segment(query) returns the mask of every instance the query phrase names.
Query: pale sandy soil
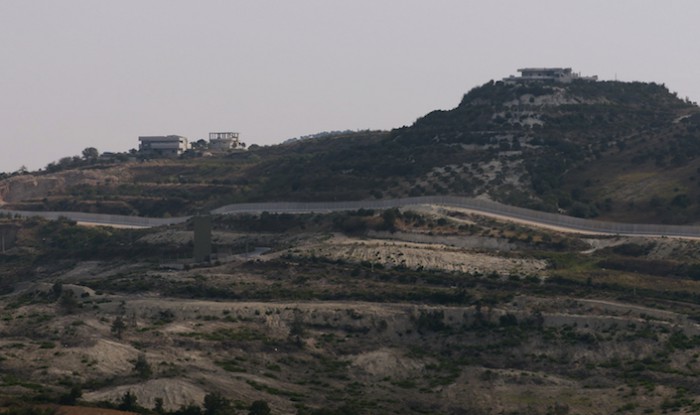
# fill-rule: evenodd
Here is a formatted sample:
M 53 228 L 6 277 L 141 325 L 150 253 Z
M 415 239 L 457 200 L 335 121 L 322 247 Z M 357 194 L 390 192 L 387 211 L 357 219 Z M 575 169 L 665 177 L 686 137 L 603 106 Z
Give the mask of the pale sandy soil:
M 546 261 L 534 259 L 511 258 L 472 251 L 442 244 L 424 244 L 376 239 L 357 239 L 335 234 L 330 240 L 318 244 L 303 246 L 291 251 L 298 255 L 323 257 L 358 262 L 379 263 L 388 267 L 403 266 L 413 269 L 421 268 L 470 273 L 477 272 L 483 273 L 494 272 L 505 275 L 512 274 L 534 274 L 543 272 L 547 265 Z
M 403 351 L 386 348 L 383 348 L 353 356 L 349 359 L 352 366 L 358 368 L 372 376 L 379 378 L 390 376 L 400 378 L 419 375 L 425 364 L 418 360 L 406 357 Z
M 135 395 L 139 404 L 148 408 L 152 408 L 155 404 L 155 398 L 159 397 L 163 399 L 164 407 L 169 408 L 177 408 L 192 402 L 201 402 L 207 392 L 192 382 L 181 379 L 155 379 L 141 383 L 130 385 L 124 385 L 99 391 L 87 393 L 83 395 L 83 399 L 90 401 L 118 401 L 125 393 L 130 392 Z
M 247 327 L 279 342 L 289 336 L 291 322 L 299 316 L 308 328 L 303 348 L 310 354 L 323 353 L 324 345 L 314 327 L 333 327 L 337 329 L 368 328 L 371 334 L 364 346 L 339 357 L 347 363 L 359 381 L 377 382 L 383 379 L 408 380 L 423 377 L 427 366 L 439 363 L 430 358 L 411 355 L 407 350 L 386 346 L 388 338 L 397 344 L 405 339 L 398 334 L 415 327 L 416 316 L 436 308 L 444 313 L 444 323 L 456 328 L 468 323 L 474 312 L 474 307 L 432 307 L 415 304 L 403 304 L 335 301 L 331 302 L 303 302 L 209 301 L 161 298 L 157 296 L 130 298 L 106 295 L 91 312 L 80 315 L 78 328 L 85 343 L 71 346 L 56 344 L 55 348 L 43 349 L 34 343 L 25 341 L 22 348 L 9 347 L 20 338 L 0 338 L 0 349 L 17 370 L 30 367 L 39 372 L 38 362 L 47 362 L 49 376 L 60 378 L 81 375 L 87 378 L 115 378 L 124 382 L 84 393 L 86 401 L 118 401 L 128 390 L 135 394 L 140 405 L 153 408 L 156 398 L 162 398 L 167 409 L 175 409 L 190 402 L 201 403 L 205 394 L 213 390 L 230 391 L 229 398 L 252 402 L 262 395 L 251 383 L 301 394 L 304 386 L 264 376 L 265 362 L 275 362 L 277 350 L 239 349 L 234 342 L 231 350 L 209 350 L 204 344 L 186 343 L 192 334 Z M 495 321 L 506 312 L 514 313 L 520 319 L 531 315 L 532 310 L 541 310 L 545 326 L 610 327 L 614 325 L 624 327 L 629 323 L 644 324 L 643 315 L 654 317 L 654 324 L 687 329 L 695 323 L 680 320 L 676 313 L 612 301 L 567 298 L 553 299 L 519 296 L 501 308 L 484 308 L 486 317 Z M 458 402 L 457 396 L 470 396 L 485 407 L 503 405 L 513 407 L 511 400 L 526 399 L 527 390 L 550 394 L 563 402 L 571 402 L 570 394 L 577 382 L 520 371 L 492 369 L 494 380 L 487 383 L 477 377 L 486 369 L 466 367 L 457 381 L 434 388 L 435 397 Z M 140 354 L 144 354 L 158 375 L 153 379 L 142 381 L 133 376 L 133 363 Z M 245 373 L 227 372 L 214 362 L 232 356 L 244 356 L 252 362 Z M 133 316 L 134 325 L 121 340 L 109 332 L 115 315 Z M 287 397 L 266 394 L 274 413 L 296 413 Z M 61 330 L 74 325 L 77 316 L 61 316 L 51 320 L 49 329 Z M 172 311 L 172 322 L 155 324 L 159 312 Z M 571 356 L 572 361 L 585 360 L 590 350 L 583 348 Z M 160 371 L 170 366 L 176 367 L 180 375 L 164 377 Z M 600 352 L 622 355 L 628 352 L 621 343 L 618 348 Z M 580 394 L 581 399 L 592 399 L 594 390 Z M 51 307 L 44 305 L 42 310 L 32 306 L 32 311 L 47 313 Z M 497 390 L 497 394 L 480 392 L 484 386 Z M 0 329 L 5 332 L 9 323 L 1 321 Z M 598 414 L 611 408 L 598 408 Z M 498 396 L 499 402 L 488 397 Z M 16 313 L 29 314 L 21 309 Z M 637 353 L 649 352 L 640 348 Z
M 42 198 L 53 192 L 62 192 L 71 187 L 82 184 L 94 186 L 115 186 L 121 183 L 130 181 L 132 176 L 127 164 L 104 170 L 68 170 L 45 176 L 21 175 L 4 180 L 0 184 L 0 204 L 17 202 L 29 199 Z
M 184 351 L 170 348 L 172 338 L 182 338 L 183 334 L 198 332 L 211 332 L 215 330 L 253 324 L 270 338 L 286 339 L 290 332 L 289 324 L 297 313 L 309 324 L 336 324 L 346 326 L 375 326 L 379 320 L 387 321 L 391 330 L 406 330 L 410 325 L 410 318 L 423 308 L 415 305 L 337 302 L 274 303 L 264 302 L 226 302 L 164 299 L 153 297 L 128 301 L 123 305 L 127 315 L 135 315 L 139 327 L 147 327 L 150 319 L 160 311 L 168 310 L 174 313 L 176 320 L 158 328 L 164 346 L 145 354 L 152 366 L 157 367 L 164 363 L 175 362 L 184 369 L 187 375 L 174 378 L 163 378 L 105 388 L 84 394 L 83 399 L 90 401 L 118 401 L 128 390 L 137 396 L 139 404 L 152 408 L 157 397 L 163 398 L 165 408 L 175 409 L 190 402 L 200 402 L 210 390 L 200 385 L 207 384 L 234 391 L 237 399 L 251 401 L 260 395 L 246 382 L 251 381 L 290 391 L 301 390 L 297 385 L 279 382 L 262 376 L 258 373 L 227 373 L 213 363 L 205 350 Z M 127 337 L 121 340 L 101 338 L 93 345 L 74 348 L 61 359 L 63 370 L 81 365 L 76 360 L 89 361 L 91 373 L 127 375 L 132 369 L 134 361 L 141 352 L 130 345 Z M 420 374 L 425 362 L 406 357 L 405 352 L 386 348 L 379 349 L 343 357 L 354 368 L 372 377 L 381 378 L 387 376 L 415 376 Z M 235 323 L 223 321 L 202 321 L 195 317 L 229 315 L 238 319 L 254 320 L 254 323 Z M 321 351 L 323 345 L 318 346 L 310 335 L 305 341 L 305 349 Z M 101 313 L 112 313 L 119 305 L 118 301 L 100 306 Z M 108 338 L 109 323 L 104 321 L 95 331 L 101 331 Z M 249 357 L 263 360 L 267 359 L 265 352 L 253 352 Z M 464 312 L 462 308 L 455 308 L 453 314 L 457 316 Z M 277 405 L 289 405 L 283 397 Z

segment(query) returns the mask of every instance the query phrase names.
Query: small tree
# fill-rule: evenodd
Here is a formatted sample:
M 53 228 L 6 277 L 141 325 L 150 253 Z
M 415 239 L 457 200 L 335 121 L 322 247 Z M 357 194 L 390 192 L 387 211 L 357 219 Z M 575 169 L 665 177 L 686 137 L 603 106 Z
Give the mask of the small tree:
M 137 398 L 129 389 L 122 397 L 118 406 L 118 409 L 125 411 L 132 411 L 137 409 Z
M 65 314 L 73 314 L 80 306 L 80 305 L 73 291 L 69 290 L 63 290 L 61 296 L 59 300 L 59 305 Z
M 225 398 L 218 392 L 213 392 L 205 395 L 204 400 L 204 415 L 227 415 L 233 413 L 231 402 L 229 399 Z
M 155 404 L 154 409 L 153 409 L 155 413 L 160 414 L 164 414 L 165 412 L 164 406 L 164 402 L 163 398 L 159 397 L 158 397 L 154 399 Z
M 192 402 L 188 403 L 190 404 L 183 404 L 178 410 L 173 413 L 176 415 L 201 415 L 202 413 L 201 408 L 196 404 Z
M 257 400 L 252 403 L 249 409 L 249 415 L 268 415 L 272 412 L 266 401 L 262 400 Z
M 147 360 L 145 354 L 140 354 L 134 364 L 134 371 L 139 377 L 143 379 L 147 379 L 151 377 L 152 373 L 152 369 L 150 364 Z
M 205 140 L 203 138 L 192 143 L 192 148 L 198 150 L 204 150 L 208 148 L 208 142 Z
M 73 163 L 74 159 L 71 157 L 63 157 L 58 160 L 58 166 L 62 169 L 66 169 L 71 167 Z
M 123 333 L 126 328 L 126 324 L 121 316 L 117 316 L 111 326 L 111 332 L 119 339 L 121 339 Z
M 80 385 L 73 385 L 68 393 L 67 393 L 59 397 L 59 403 L 63 405 L 75 405 L 78 399 L 80 399 L 82 395 L 82 389 Z
M 85 148 L 82 152 L 82 155 L 83 159 L 88 160 L 96 160 L 99 156 L 99 152 L 96 148 L 92 147 L 87 147 L 89 148 Z
M 63 287 L 61 283 L 59 282 L 57 282 L 53 284 L 52 288 L 52 292 L 55 299 L 58 300 L 61 296 L 63 292 Z
M 295 337 L 303 337 L 305 334 L 305 330 L 303 316 L 299 310 L 295 311 L 293 320 L 290 326 L 290 331 L 289 335 Z
M 396 222 L 398 218 L 402 215 L 398 209 L 394 208 L 395 209 L 391 209 L 385 210 L 382 214 L 383 224 L 382 228 L 389 231 L 394 232 L 396 229 Z

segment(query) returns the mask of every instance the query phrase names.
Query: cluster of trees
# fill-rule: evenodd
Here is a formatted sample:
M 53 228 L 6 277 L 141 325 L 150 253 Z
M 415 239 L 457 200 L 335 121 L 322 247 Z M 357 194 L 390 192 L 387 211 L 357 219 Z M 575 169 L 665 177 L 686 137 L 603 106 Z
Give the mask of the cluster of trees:
M 100 153 L 96 147 L 88 147 L 83 150 L 81 156 L 64 157 L 55 162 L 51 162 L 46 166 L 45 171 L 50 173 L 72 168 L 80 167 L 95 163 L 99 160 Z
M 459 107 L 478 105 L 499 105 L 505 102 L 517 99 L 524 95 L 540 96 L 552 93 L 553 85 L 542 83 L 517 83 L 509 84 L 499 81 L 492 80 L 481 86 L 472 89 L 467 93 L 463 97 Z
M 666 277 L 673 276 L 695 280 L 700 280 L 700 263 L 679 263 L 674 261 L 664 260 L 658 260 L 642 258 L 619 258 L 611 257 L 598 262 L 598 266 L 602 268 L 618 270 L 629 272 Z
M 53 258 L 97 258 L 101 257 L 110 258 L 117 256 L 129 256 L 142 254 L 150 248 L 144 244 L 134 242 L 142 232 L 138 230 L 104 228 L 105 227 L 87 227 L 77 226 L 75 222 L 65 218 L 60 218 L 56 220 L 51 221 L 35 220 L 29 220 L 28 226 L 32 226 L 32 221 L 36 222 L 36 234 L 40 238 L 39 242 L 46 260 Z
M 103 154 L 102 155 L 96 147 L 88 147 L 83 149 L 80 155 L 69 156 L 63 157 L 56 161 L 48 163 L 44 170 L 46 173 L 52 173 L 64 170 L 83 167 L 95 164 L 121 161 L 122 162 L 127 161 L 135 156 L 138 150 L 132 149 L 127 152 Z M 26 172 L 26 168 L 24 166 L 21 170 Z

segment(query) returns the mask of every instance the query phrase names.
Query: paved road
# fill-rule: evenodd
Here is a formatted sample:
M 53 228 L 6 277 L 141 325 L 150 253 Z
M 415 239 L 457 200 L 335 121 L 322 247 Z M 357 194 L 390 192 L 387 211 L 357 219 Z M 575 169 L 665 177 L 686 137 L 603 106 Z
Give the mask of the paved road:
M 537 226 L 555 227 L 563 231 L 618 235 L 645 236 L 700 237 L 700 226 L 685 226 L 617 223 L 578 218 L 510 206 L 486 200 L 462 197 L 444 196 L 428 196 L 400 199 L 339 202 L 282 202 L 248 203 L 228 205 L 213 210 L 211 214 L 233 214 L 269 212 L 274 213 L 323 213 L 364 209 L 383 209 L 424 205 L 434 205 L 465 209 L 492 216 L 523 222 Z M 23 216 L 39 216 L 50 219 L 55 219 L 62 216 L 81 223 L 98 225 L 132 227 L 138 228 L 160 226 L 185 222 L 190 217 L 164 218 L 149 218 L 129 216 L 96 214 L 69 212 L 37 212 L 0 210 L 0 213 Z
M 601 234 L 640 236 L 651 236 L 700 237 L 700 226 L 683 226 L 648 224 L 635 224 L 608 222 L 579 218 L 505 205 L 488 200 L 453 196 L 425 196 L 419 197 L 398 199 L 343 202 L 320 202 L 312 203 L 290 202 L 262 203 L 251 203 L 227 205 L 211 211 L 215 214 L 255 213 L 266 211 L 277 213 L 304 213 L 315 212 L 322 213 L 326 212 L 365 209 L 383 209 L 421 205 L 434 205 L 466 209 L 476 212 L 505 219 L 515 220 L 538 226 L 554 227 L 564 231 L 568 231 Z

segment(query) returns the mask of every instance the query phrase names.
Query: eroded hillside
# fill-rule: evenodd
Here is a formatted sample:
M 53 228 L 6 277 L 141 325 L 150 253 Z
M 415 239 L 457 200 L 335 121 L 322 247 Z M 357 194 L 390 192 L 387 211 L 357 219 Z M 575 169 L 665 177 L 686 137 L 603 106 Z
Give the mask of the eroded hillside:
M 189 224 L 146 230 L 79 227 L 69 221 L 13 220 L 18 229 L 16 239 L 1 255 L 5 294 L 0 299 L 0 369 L 3 373 L 0 396 L 59 401 L 79 389 L 78 403 L 123 405 L 124 397 L 133 395 L 140 406 L 175 411 L 193 404 L 202 406 L 207 395 L 221 393 L 243 414 L 254 401 L 265 401 L 275 414 L 449 413 L 453 414 L 652 413 L 673 410 L 691 412 L 699 409 L 700 392 L 694 380 L 700 373 L 700 328 L 696 306 L 700 298 L 700 251 L 695 240 L 577 236 L 501 222 L 452 209 L 430 207 L 414 210 L 362 211 L 321 215 L 246 215 L 214 217 L 214 261 L 210 264 L 191 263 L 192 233 Z

